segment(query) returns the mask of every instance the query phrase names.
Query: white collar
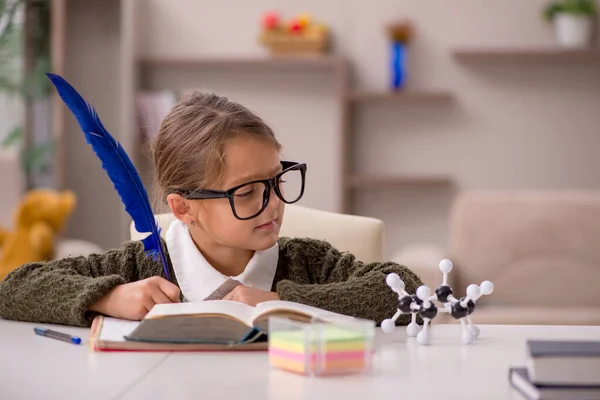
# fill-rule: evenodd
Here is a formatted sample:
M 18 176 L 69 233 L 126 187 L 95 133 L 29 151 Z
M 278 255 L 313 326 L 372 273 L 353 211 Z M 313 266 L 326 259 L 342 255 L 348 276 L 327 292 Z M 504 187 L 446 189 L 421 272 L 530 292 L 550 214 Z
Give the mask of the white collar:
M 177 280 L 183 295 L 187 301 L 203 301 L 229 279 L 235 279 L 244 285 L 267 291 L 271 290 L 279 258 L 279 249 L 277 244 L 266 250 L 256 251 L 241 274 L 230 277 L 224 275 L 212 267 L 197 248 L 191 237 L 186 225 L 178 220 L 171 223 L 166 235 L 166 244 Z

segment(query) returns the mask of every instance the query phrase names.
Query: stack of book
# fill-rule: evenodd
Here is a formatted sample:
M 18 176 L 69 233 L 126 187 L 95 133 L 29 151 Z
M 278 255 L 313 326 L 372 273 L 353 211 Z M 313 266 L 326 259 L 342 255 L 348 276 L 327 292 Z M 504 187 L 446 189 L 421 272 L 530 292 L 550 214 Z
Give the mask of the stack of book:
M 527 365 L 522 367 L 514 367 L 510 369 L 509 378 L 512 387 L 526 399 L 557 399 L 583 400 L 600 399 L 600 341 L 554 341 L 530 340 L 527 342 L 528 358 Z

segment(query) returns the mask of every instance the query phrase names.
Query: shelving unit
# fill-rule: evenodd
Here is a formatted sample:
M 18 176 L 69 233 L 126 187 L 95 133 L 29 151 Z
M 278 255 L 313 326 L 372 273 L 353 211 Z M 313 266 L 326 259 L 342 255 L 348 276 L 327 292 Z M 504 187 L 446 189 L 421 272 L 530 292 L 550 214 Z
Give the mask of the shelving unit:
M 349 90 L 346 102 L 347 125 L 346 130 L 346 141 L 344 154 L 351 154 L 354 150 L 354 137 L 361 134 L 355 131 L 354 116 L 363 107 L 385 104 L 394 106 L 415 105 L 423 107 L 448 104 L 454 101 L 455 97 L 452 92 L 440 90 L 373 91 L 355 91 Z M 414 187 L 428 187 L 435 186 L 446 187 L 453 184 L 452 178 L 445 176 L 393 175 L 381 175 L 363 174 L 359 171 L 354 171 L 348 159 L 345 166 L 345 181 L 343 187 L 343 196 L 345 200 L 343 210 L 346 214 L 360 213 L 355 207 L 353 198 L 361 192 L 372 190 L 383 190 Z
M 348 178 L 347 183 L 348 187 L 359 190 L 370 189 L 376 189 L 397 188 L 407 186 L 423 186 L 452 185 L 453 179 L 448 176 L 416 176 L 408 175 L 404 176 L 398 175 L 399 176 L 363 175 L 356 174 L 358 175 L 352 175 Z
M 172 69 L 188 69 L 197 70 L 211 68 L 218 68 L 222 70 L 246 70 L 265 71 L 278 70 L 290 72 L 301 71 L 317 71 L 328 70 L 334 72 L 337 77 L 338 85 L 337 93 L 340 104 L 344 111 L 340 136 L 342 149 L 340 171 L 342 178 L 339 189 L 343 195 L 339 211 L 355 214 L 352 204 L 352 198 L 357 190 L 361 190 L 377 188 L 381 189 L 411 185 L 448 185 L 452 179 L 444 177 L 423 177 L 411 176 L 387 177 L 354 175 L 351 167 L 348 163 L 348 155 L 352 153 L 354 126 L 352 119 L 353 107 L 373 102 L 389 102 L 393 104 L 430 104 L 449 102 L 454 99 L 453 93 L 442 91 L 378 92 L 364 91 L 352 91 L 349 76 L 349 62 L 343 57 L 336 54 L 311 57 L 278 56 L 274 57 L 234 58 L 160 58 L 142 58 L 138 59 L 140 88 L 148 88 L 147 76 L 163 68 Z
M 345 200 L 336 211 L 355 213 L 381 212 L 382 217 L 401 220 L 400 212 L 392 208 L 386 209 L 380 204 L 428 197 L 449 199 L 455 181 L 453 175 L 445 176 L 444 166 L 422 172 L 415 167 L 420 163 L 415 156 L 406 161 L 411 173 L 398 169 L 395 174 L 381 165 L 374 148 L 360 149 L 357 138 L 364 138 L 371 126 L 378 126 L 393 142 L 402 144 L 404 136 L 396 135 L 396 123 L 398 132 L 407 135 L 403 122 L 415 127 L 419 134 L 437 129 L 444 131 L 447 120 L 451 134 L 461 129 L 461 124 L 470 121 L 472 111 L 466 107 L 455 115 L 447 110 L 460 95 L 444 88 L 400 91 L 361 90 L 351 84 L 350 64 L 342 55 L 303 57 L 234 56 L 230 58 L 171 57 L 167 54 L 194 52 L 188 46 L 171 49 L 168 42 L 156 47 L 142 43 L 148 35 L 136 30 L 145 25 L 141 17 L 147 7 L 142 0 L 94 0 L 82 1 L 52 0 L 53 18 L 53 70 L 67 78 L 96 107 L 104 124 L 131 156 L 137 156 L 136 167 L 143 160 L 149 166 L 148 147 L 139 141 L 135 100 L 137 90 L 183 89 L 190 78 L 216 76 L 221 87 L 226 87 L 228 78 L 250 73 L 256 74 L 242 82 L 248 86 L 233 91 L 249 98 L 263 95 L 256 81 L 276 78 L 280 88 L 296 80 L 295 104 L 311 102 L 313 90 L 320 90 L 315 98 L 328 108 L 319 110 L 317 129 L 327 147 L 317 155 L 325 160 L 319 167 L 311 169 L 311 179 L 316 179 L 323 164 L 335 169 L 322 179 L 321 186 Z M 70 114 L 57 96 L 53 95 L 53 130 L 58 141 L 57 171 L 59 183 L 80 193 L 78 206 L 71 225 L 65 235 L 89 240 L 104 246 L 117 244 L 128 237 L 129 218 L 112 186 Z M 578 51 L 547 47 L 514 47 L 496 48 L 484 47 L 487 39 L 480 38 L 481 47 L 460 47 L 449 50 L 453 61 L 474 68 L 518 67 L 521 73 L 527 67 L 550 69 L 556 66 L 569 66 L 592 75 L 600 61 L 600 49 Z M 465 89 L 465 95 L 478 95 L 485 102 L 484 90 L 494 83 L 492 79 L 469 81 L 466 75 L 467 84 L 474 90 Z M 264 102 L 268 110 L 272 102 L 290 99 L 283 90 L 272 87 L 265 96 L 273 96 Z M 419 62 L 434 61 L 445 50 L 443 44 L 427 50 Z M 355 165 L 353 154 L 365 154 L 380 166 Z M 140 172 L 149 190 L 153 178 L 147 166 Z M 312 135 L 308 148 L 300 150 L 305 154 L 322 143 Z M 412 137 L 408 139 L 412 150 L 418 143 L 427 147 L 425 139 Z M 540 76 L 539 84 L 571 69 L 557 68 L 556 75 Z M 501 93 L 496 99 L 507 99 L 510 92 L 526 89 L 509 87 L 507 93 Z M 140 56 L 140 51 L 159 52 L 163 57 Z M 508 82 L 516 75 L 513 70 L 501 77 Z M 211 47 L 196 50 L 203 53 L 222 49 Z M 155 13 L 150 21 L 160 25 L 160 16 Z M 430 70 L 440 79 L 445 79 L 437 68 Z M 283 101 L 275 105 L 281 110 L 288 107 Z M 469 126 L 464 136 L 477 134 Z M 488 69 L 484 78 L 495 78 Z M 439 202 L 429 207 L 439 211 Z M 518 79 L 527 80 L 526 74 L 519 74 Z M 430 127 L 428 120 L 430 113 L 434 123 Z M 565 85 L 561 81 L 558 89 L 563 91 Z M 440 35 L 442 31 L 432 31 L 431 35 Z M 310 120 L 313 116 L 306 112 L 305 119 Z M 541 98 L 541 90 L 532 97 Z M 493 107 L 492 99 L 484 107 Z M 457 180 L 465 174 L 457 171 Z M 321 92 L 323 81 L 328 86 Z M 356 56 L 365 56 L 361 49 Z M 487 122 L 482 120 L 482 130 Z M 302 132 L 292 134 L 302 137 Z M 197 78 L 193 83 L 202 84 Z
M 570 64 L 587 63 L 596 63 L 600 62 L 600 49 L 580 50 L 567 50 L 555 48 L 509 49 L 492 49 L 483 48 L 479 49 L 458 49 L 453 52 L 453 57 L 459 60 L 470 62 L 535 63 L 566 63 Z
M 449 185 L 452 179 L 446 177 L 392 176 L 363 175 L 350 166 L 350 156 L 354 148 L 355 125 L 353 119 L 354 113 L 358 108 L 382 103 L 400 107 L 404 105 L 426 106 L 449 103 L 454 99 L 454 94 L 441 90 L 394 92 L 354 91 L 351 82 L 350 64 L 345 57 L 338 55 L 310 56 L 263 56 L 222 58 L 150 57 L 137 55 L 137 22 L 142 5 L 141 1 L 107 0 L 92 0 L 87 4 L 58 0 L 52 4 L 55 24 L 53 35 L 53 71 L 65 76 L 86 98 L 91 98 L 105 125 L 132 157 L 150 193 L 153 177 L 147 167 L 148 145 L 140 142 L 137 127 L 135 96 L 139 90 L 163 90 L 175 79 L 179 85 L 200 71 L 276 73 L 298 73 L 310 80 L 310 73 L 331 73 L 335 82 L 333 95 L 339 111 L 339 132 L 335 132 L 339 153 L 335 184 L 341 200 L 337 212 L 356 213 L 352 206 L 352 199 L 359 191 L 428 185 Z M 97 159 L 90 156 L 91 150 L 84 140 L 77 126 L 58 97 L 54 95 L 54 131 L 60 142 L 63 163 L 58 166 L 62 184 L 82 194 L 76 217 L 79 222 L 67 234 L 94 242 L 106 247 L 117 245 L 129 237 L 129 218 Z M 72 165 L 79 165 L 81 170 L 91 171 L 89 178 L 81 179 Z M 113 216 L 115 224 L 106 224 L 106 216 Z
M 325 56 L 308 56 L 298 57 L 294 56 L 260 57 L 238 57 L 208 58 L 164 58 L 142 57 L 138 58 L 138 62 L 142 68 L 161 67 L 217 68 L 257 68 L 262 70 L 267 69 L 282 69 L 287 71 L 294 70 L 318 70 L 343 68 L 346 61 L 343 57 L 332 55 Z
M 356 103 L 375 102 L 413 103 L 431 103 L 452 101 L 454 97 L 452 93 L 441 91 L 424 91 L 392 92 L 393 91 L 385 92 L 358 91 L 350 93 L 348 101 Z

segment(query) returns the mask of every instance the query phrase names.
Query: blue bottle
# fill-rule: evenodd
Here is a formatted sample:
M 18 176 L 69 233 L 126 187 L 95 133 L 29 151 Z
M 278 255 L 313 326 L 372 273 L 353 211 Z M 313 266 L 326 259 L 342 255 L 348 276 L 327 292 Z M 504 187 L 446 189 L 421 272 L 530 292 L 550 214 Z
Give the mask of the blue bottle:
M 392 41 L 390 49 L 391 51 L 391 78 L 392 90 L 397 91 L 403 88 L 406 81 L 406 48 L 405 44 L 397 41 Z

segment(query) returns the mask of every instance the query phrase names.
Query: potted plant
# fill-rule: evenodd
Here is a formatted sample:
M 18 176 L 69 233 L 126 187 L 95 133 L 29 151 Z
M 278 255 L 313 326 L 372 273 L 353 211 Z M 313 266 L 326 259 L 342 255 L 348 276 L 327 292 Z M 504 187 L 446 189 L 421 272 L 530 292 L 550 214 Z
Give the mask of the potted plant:
M 0 0 L 0 94 L 11 99 L 16 98 L 23 102 L 24 106 L 31 110 L 31 120 L 39 121 L 44 126 L 48 119 L 46 112 L 50 94 L 50 84 L 45 74 L 50 68 L 49 27 L 49 0 Z M 26 188 L 43 184 L 44 177 L 51 175 L 54 162 L 55 143 L 53 139 L 48 139 L 35 134 L 35 130 L 46 132 L 47 128 L 33 124 L 27 128 L 22 124 L 7 132 L 0 131 L 0 154 L 4 157 L 14 157 L 15 149 L 18 154 Z M 29 37 L 26 37 L 24 21 L 26 14 L 32 20 Z M 27 52 L 29 59 L 25 60 Z
M 569 48 L 586 48 L 591 45 L 592 35 L 594 24 L 594 20 L 597 12 L 595 2 L 595 0 L 562 0 L 549 3 L 543 10 L 544 18 L 554 26 L 557 43 L 561 46 Z

